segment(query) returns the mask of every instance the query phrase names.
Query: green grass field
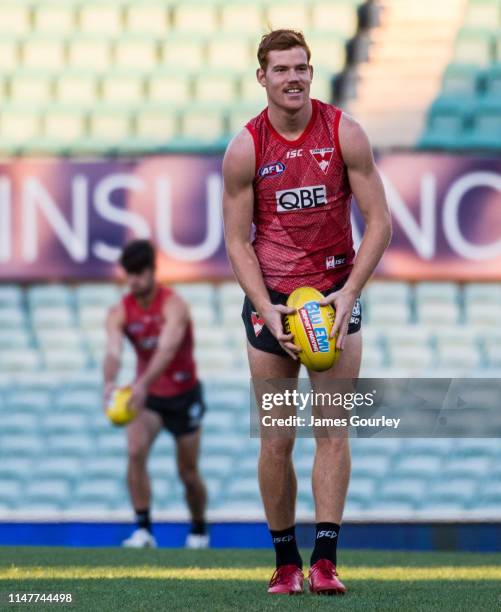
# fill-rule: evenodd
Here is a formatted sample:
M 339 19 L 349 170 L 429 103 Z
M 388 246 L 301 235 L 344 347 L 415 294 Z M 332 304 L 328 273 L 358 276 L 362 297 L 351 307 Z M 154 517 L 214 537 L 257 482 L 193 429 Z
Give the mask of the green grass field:
M 395 611 L 434 610 L 501 610 L 501 554 L 431 553 L 414 553 L 371 551 L 341 551 L 339 572 L 350 592 L 344 597 L 320 597 L 306 593 L 301 597 L 267 596 L 266 586 L 272 572 L 273 552 L 264 550 L 215 550 L 191 551 L 175 549 L 147 550 L 38 548 L 30 547 L 18 548 L 2 547 L 0 551 L 0 610 L 19 609 L 56 610 L 65 607 L 75 610 L 98 611 L 127 611 L 176 610 L 203 611 L 322 610 L 326 609 Z M 17 592 L 50 593 L 62 592 L 72 593 L 74 604 L 8 604 L 8 594 Z M 306 550 L 302 558 L 309 558 Z

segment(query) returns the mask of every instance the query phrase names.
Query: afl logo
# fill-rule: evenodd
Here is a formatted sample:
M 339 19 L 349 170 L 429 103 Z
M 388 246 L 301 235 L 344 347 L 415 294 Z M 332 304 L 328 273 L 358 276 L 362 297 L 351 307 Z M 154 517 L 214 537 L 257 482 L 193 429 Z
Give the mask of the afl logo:
M 264 166 L 259 169 L 259 176 L 263 177 L 263 178 L 272 176 L 276 176 L 281 174 L 285 171 L 286 167 L 282 162 L 274 162 Z

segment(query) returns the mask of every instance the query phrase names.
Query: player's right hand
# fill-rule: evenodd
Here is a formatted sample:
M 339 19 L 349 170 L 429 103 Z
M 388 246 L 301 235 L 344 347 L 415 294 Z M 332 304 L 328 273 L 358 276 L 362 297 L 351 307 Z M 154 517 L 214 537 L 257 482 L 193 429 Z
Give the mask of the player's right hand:
M 270 331 L 277 340 L 282 348 L 292 359 L 297 360 L 298 356 L 302 349 L 293 343 L 293 334 L 285 334 L 283 327 L 283 316 L 287 314 L 293 314 L 296 309 L 280 304 L 270 304 L 262 310 L 261 315 L 266 325 Z

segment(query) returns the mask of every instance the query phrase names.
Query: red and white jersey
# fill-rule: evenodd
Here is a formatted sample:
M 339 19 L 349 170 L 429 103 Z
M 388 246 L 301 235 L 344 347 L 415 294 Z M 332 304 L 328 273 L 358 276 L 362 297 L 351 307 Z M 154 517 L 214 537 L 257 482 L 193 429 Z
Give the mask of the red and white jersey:
M 124 333 L 133 346 L 137 357 L 137 377 L 139 378 L 147 367 L 157 347 L 162 328 L 166 321 L 163 313 L 165 301 L 174 293 L 172 289 L 165 287 L 157 286 L 154 298 L 148 308 L 142 308 L 132 294 L 128 293 L 122 299 L 125 316 Z M 185 392 L 191 389 L 197 382 L 196 368 L 193 356 L 193 340 L 192 325 L 190 321 L 180 346 L 175 356 L 164 372 L 153 382 L 148 391 L 153 395 L 164 397 L 171 397 Z
M 256 173 L 254 179 L 254 214 L 255 236 L 253 245 L 267 288 L 288 294 L 298 287 L 308 285 L 324 291 L 349 274 L 354 257 L 350 211 L 352 194 L 339 142 L 339 125 L 342 111 L 335 106 L 312 99 L 312 116 L 302 135 L 294 141 L 285 140 L 272 126 L 266 109 L 247 123 L 246 127 L 254 139 L 256 159 Z

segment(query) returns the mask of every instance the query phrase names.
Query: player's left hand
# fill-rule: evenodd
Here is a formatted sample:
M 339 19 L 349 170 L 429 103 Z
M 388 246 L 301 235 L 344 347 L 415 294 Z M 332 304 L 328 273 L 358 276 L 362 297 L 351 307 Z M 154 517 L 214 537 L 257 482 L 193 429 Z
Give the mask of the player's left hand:
M 103 391 L 103 407 L 105 414 L 108 407 L 111 402 L 111 399 L 116 388 L 116 384 L 113 382 L 114 383 L 109 383 L 105 384 Z
M 338 333 L 336 344 L 336 348 L 343 350 L 345 345 L 345 339 L 348 331 L 348 327 L 355 302 L 358 295 L 354 292 L 345 287 L 328 295 L 323 299 L 318 302 L 324 306 L 330 304 L 334 306 L 335 310 L 335 320 L 330 335 L 333 339 Z
M 137 413 L 143 409 L 144 409 L 147 395 L 147 388 L 141 380 L 137 380 L 132 387 L 132 391 L 131 396 L 129 402 L 129 407 Z

